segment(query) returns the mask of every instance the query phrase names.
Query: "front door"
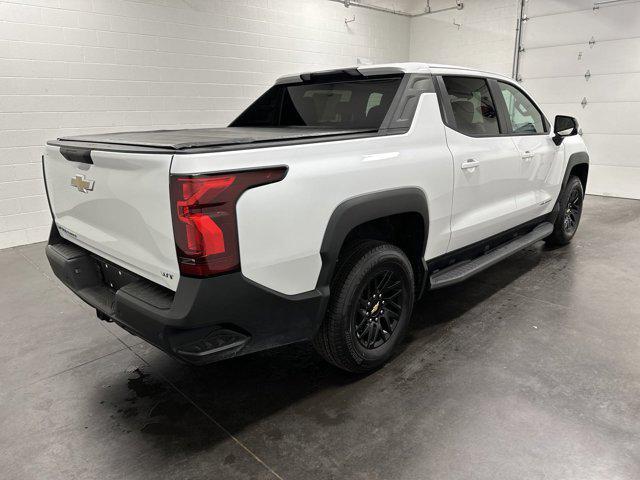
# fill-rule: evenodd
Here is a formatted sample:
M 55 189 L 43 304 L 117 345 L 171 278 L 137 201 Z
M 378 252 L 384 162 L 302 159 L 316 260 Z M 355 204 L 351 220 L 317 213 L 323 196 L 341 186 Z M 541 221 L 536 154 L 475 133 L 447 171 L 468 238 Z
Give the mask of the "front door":
M 500 92 L 500 96 L 506 111 L 507 127 L 510 131 L 512 140 L 518 150 L 520 157 L 517 162 L 518 175 L 516 197 L 516 205 L 519 222 L 523 223 L 549 212 L 553 206 L 553 201 L 557 198 L 560 186 L 557 181 L 558 176 L 554 171 L 554 167 L 563 168 L 563 150 L 554 144 L 548 123 L 538 108 L 520 88 L 510 83 L 498 81 L 496 86 Z

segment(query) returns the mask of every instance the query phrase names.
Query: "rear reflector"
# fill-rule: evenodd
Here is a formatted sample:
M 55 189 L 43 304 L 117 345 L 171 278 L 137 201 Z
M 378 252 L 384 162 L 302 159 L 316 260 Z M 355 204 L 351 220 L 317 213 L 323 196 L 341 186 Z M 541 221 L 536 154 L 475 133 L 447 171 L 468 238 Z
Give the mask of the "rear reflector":
M 170 187 L 174 234 L 179 265 L 181 274 L 187 276 L 204 277 L 238 270 L 240 265 L 236 212 L 236 204 L 242 193 L 251 188 L 280 181 L 286 174 L 286 167 L 210 175 L 186 176 L 171 176 Z

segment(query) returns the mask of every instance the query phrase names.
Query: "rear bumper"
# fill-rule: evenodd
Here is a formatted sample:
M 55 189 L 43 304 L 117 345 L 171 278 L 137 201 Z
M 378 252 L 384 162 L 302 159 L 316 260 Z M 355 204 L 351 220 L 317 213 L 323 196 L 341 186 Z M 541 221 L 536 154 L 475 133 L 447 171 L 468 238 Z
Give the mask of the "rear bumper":
M 46 253 L 50 264 L 56 276 L 84 301 L 96 309 L 101 319 L 112 321 L 168 353 L 190 363 L 202 364 L 308 339 L 315 333 L 325 310 L 328 293 L 317 290 L 294 296 L 281 295 L 251 282 L 239 272 L 203 279 L 181 277 L 176 293 L 166 289 L 106 261 L 98 256 L 59 237 L 54 226 Z M 107 272 L 113 272 L 115 277 L 112 283 Z

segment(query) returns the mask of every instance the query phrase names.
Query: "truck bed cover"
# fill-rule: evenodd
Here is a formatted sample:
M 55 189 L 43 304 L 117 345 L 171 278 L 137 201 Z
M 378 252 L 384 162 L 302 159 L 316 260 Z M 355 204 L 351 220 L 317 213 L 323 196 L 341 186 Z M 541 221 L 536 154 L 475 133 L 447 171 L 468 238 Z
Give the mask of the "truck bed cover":
M 254 148 L 260 146 L 269 146 L 274 143 L 308 141 L 320 141 L 320 139 L 331 139 L 338 136 L 372 134 L 376 134 L 378 130 L 317 128 L 311 127 L 224 127 L 222 128 L 209 128 L 120 132 L 62 137 L 48 143 L 55 146 L 102 150 L 133 151 L 162 153 L 194 153 L 241 148 Z

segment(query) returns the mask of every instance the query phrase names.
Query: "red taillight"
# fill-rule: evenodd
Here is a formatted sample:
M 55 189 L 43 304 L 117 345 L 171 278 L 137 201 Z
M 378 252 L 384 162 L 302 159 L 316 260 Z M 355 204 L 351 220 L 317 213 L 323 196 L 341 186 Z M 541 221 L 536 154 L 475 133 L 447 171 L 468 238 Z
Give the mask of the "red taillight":
M 282 180 L 286 173 L 286 167 L 211 175 L 189 176 L 172 176 L 170 189 L 173 214 L 173 227 L 180 271 L 183 275 L 201 277 L 237 270 L 240 264 L 236 217 L 236 204 L 243 192 L 250 188 Z

